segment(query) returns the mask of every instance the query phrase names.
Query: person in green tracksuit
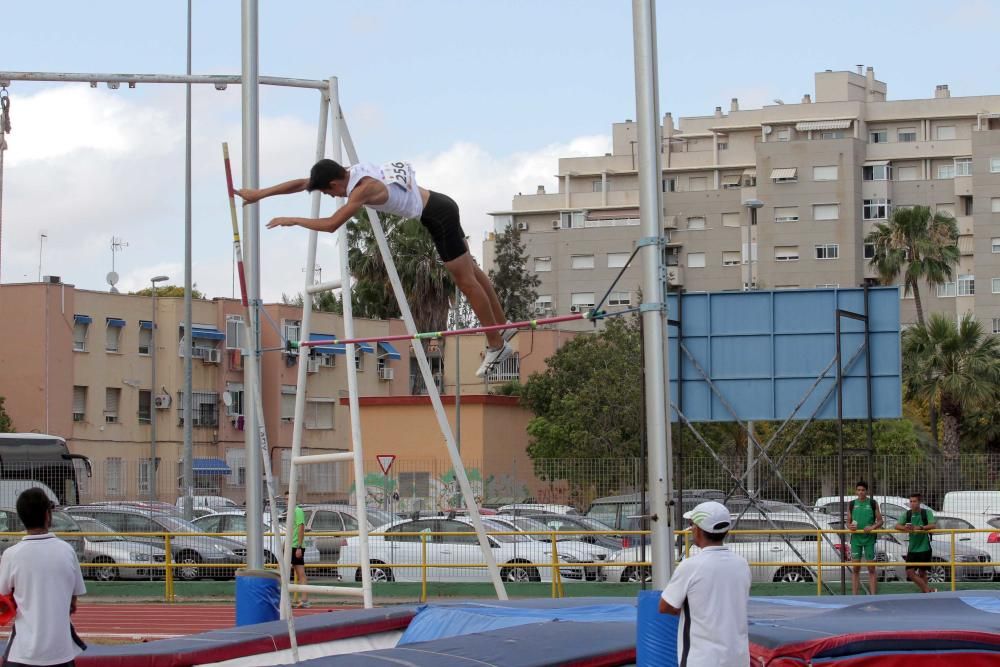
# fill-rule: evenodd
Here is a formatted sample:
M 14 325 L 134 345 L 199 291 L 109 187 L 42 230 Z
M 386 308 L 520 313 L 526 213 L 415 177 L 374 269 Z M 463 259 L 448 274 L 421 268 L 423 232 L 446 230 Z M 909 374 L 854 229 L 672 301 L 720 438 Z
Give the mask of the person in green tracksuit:
M 931 537 L 929 532 L 936 528 L 936 521 L 932 509 L 921 507 L 921 494 L 914 493 L 909 496 L 910 507 L 904 515 L 899 518 L 897 528 L 909 533 L 907 554 L 906 559 L 908 563 L 930 563 L 932 559 Z M 928 585 L 929 565 L 922 565 L 912 566 L 908 565 L 906 569 L 907 577 L 924 593 L 936 592 Z
M 856 488 L 857 498 L 849 502 L 849 521 L 846 528 L 854 532 L 851 536 L 851 559 L 855 562 L 875 562 L 877 534 L 873 532 L 883 525 L 883 518 L 876 500 L 868 496 L 868 484 L 862 480 L 857 483 Z M 854 565 L 852 569 L 852 594 L 859 595 L 861 565 Z M 874 595 L 877 591 L 876 565 L 867 565 L 870 593 Z

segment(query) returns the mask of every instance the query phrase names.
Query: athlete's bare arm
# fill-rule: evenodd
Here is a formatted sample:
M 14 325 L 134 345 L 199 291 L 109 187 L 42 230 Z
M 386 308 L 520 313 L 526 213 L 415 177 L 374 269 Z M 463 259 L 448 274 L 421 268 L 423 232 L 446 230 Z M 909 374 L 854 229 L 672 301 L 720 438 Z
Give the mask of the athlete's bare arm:
M 367 177 L 362 179 L 351 192 L 346 204 L 337 210 L 331 216 L 323 218 L 277 217 L 268 222 L 267 228 L 290 226 L 298 226 L 315 231 L 334 232 L 351 219 L 366 205 L 378 205 L 384 203 L 388 198 L 386 187 L 382 182 Z
M 307 189 L 309 178 L 304 178 L 287 181 L 267 188 L 257 189 L 237 189 L 233 191 L 244 200 L 244 205 L 252 204 L 267 197 L 278 195 L 292 194 L 304 191 Z

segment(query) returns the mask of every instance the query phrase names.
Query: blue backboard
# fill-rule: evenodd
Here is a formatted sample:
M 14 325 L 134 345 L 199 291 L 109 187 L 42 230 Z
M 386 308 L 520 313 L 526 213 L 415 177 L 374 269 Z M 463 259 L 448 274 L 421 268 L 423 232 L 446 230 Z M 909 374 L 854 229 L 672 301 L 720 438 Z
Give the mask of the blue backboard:
M 864 289 L 831 289 L 671 294 L 668 299 L 669 317 L 681 323 L 681 341 L 741 420 L 783 420 L 789 416 L 835 355 L 837 308 L 864 314 Z M 901 417 L 901 376 L 899 290 L 894 287 L 868 289 L 871 351 L 872 417 L 876 419 Z M 679 382 L 682 386 L 682 411 L 690 421 L 735 421 L 734 416 L 713 392 L 693 361 L 679 349 L 677 326 L 669 326 L 669 342 L 671 399 L 677 402 Z M 865 353 L 857 354 L 864 341 L 864 322 L 841 318 L 841 340 L 844 369 L 844 419 L 867 418 L 866 364 Z M 824 403 L 823 399 L 836 384 L 836 365 L 832 365 L 795 417 L 804 420 L 816 412 L 817 419 L 835 419 L 837 414 L 836 391 Z

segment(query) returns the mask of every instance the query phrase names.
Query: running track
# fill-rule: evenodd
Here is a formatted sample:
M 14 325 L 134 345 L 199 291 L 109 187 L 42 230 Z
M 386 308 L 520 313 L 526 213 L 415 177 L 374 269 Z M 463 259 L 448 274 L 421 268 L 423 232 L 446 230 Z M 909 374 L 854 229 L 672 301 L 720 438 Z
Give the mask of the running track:
M 235 626 L 235 611 L 232 605 L 202 605 L 154 603 L 150 604 L 81 604 L 73 618 L 74 627 L 83 638 L 109 638 L 140 641 L 169 638 Z M 340 606 L 331 608 L 316 607 L 306 610 L 295 610 L 295 616 L 302 616 L 345 608 Z M 0 637 L 8 637 L 9 627 L 0 629 Z

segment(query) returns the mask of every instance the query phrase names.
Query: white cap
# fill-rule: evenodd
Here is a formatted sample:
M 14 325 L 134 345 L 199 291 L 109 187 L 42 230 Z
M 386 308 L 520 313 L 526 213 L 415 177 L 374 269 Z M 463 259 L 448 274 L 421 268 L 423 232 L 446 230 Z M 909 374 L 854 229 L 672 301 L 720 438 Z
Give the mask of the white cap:
M 685 519 L 689 519 L 692 523 L 707 532 L 712 533 L 727 532 L 731 528 L 733 522 L 729 510 L 721 503 L 714 501 L 707 501 L 699 504 L 690 511 L 683 515 Z

